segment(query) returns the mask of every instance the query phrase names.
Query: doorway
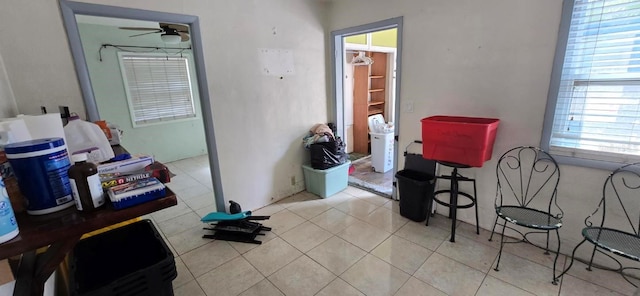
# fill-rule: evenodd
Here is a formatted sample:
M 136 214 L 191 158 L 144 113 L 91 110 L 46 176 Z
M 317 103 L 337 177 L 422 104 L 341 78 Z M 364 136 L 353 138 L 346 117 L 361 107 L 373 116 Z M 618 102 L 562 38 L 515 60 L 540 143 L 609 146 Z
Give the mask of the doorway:
M 352 166 L 349 182 L 350 185 L 362 188 L 387 197 L 395 197 L 394 175 L 397 170 L 397 139 L 399 112 L 399 74 L 401 55 L 402 17 L 332 32 L 334 70 L 335 119 L 339 135 L 344 135 L 347 153 L 349 153 Z
M 151 25 L 161 27 L 160 23 L 175 24 L 180 24 L 187 27 L 190 43 L 190 55 L 194 58 L 191 62 L 197 86 L 198 98 L 194 103 L 199 105 L 199 112 L 196 118 L 200 117 L 202 122 L 197 125 L 202 128 L 200 135 L 204 135 L 206 146 L 206 159 L 209 164 L 209 172 L 203 172 L 203 179 L 210 179 L 216 209 L 224 209 L 225 205 L 220 176 L 212 115 L 206 75 L 204 68 L 204 57 L 202 51 L 199 20 L 196 16 L 176 14 L 94 4 L 73 2 L 65 0 L 59 0 L 60 7 L 64 22 L 85 105 L 88 120 L 93 121 L 101 119 L 98 109 L 98 103 L 95 96 L 96 91 L 90 77 L 89 69 L 78 24 L 76 17 L 90 17 L 135 21 L 130 25 L 140 29 Z M 173 139 L 173 134 L 163 133 L 158 135 L 146 136 L 150 138 Z M 99 61 L 102 47 L 101 45 L 97 52 L 93 51 L 92 56 L 97 55 Z M 143 33 L 134 37 L 145 36 L 150 31 L 145 28 Z M 131 44 L 120 44 L 122 48 L 129 49 Z M 158 38 L 158 31 L 154 28 L 152 32 Z M 119 29 L 120 24 L 113 30 L 124 31 L 124 29 Z M 189 123 L 194 123 L 200 120 L 190 120 Z M 108 48 L 115 47 L 111 43 Z M 129 40 L 130 35 L 125 39 Z

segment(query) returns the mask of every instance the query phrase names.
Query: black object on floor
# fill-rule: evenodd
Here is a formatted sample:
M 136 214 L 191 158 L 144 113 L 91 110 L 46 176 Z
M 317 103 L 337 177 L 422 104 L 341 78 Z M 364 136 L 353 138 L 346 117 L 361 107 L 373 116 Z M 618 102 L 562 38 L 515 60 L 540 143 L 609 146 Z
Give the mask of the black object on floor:
M 229 202 L 229 213 L 232 214 L 241 213 L 242 211 L 241 206 L 237 203 L 231 200 Z
M 142 220 L 137 222 L 93 236 L 78 242 L 72 253 L 70 271 L 71 295 L 95 296 L 102 295 L 121 295 L 125 296 L 158 295 L 173 295 L 172 281 L 176 278 L 177 274 L 173 255 L 155 227 L 150 220 Z
M 207 222 L 212 221 L 218 221 L 215 223 L 209 223 L 211 227 L 202 229 L 213 231 L 213 234 L 207 234 L 203 235 L 203 238 L 215 239 L 218 240 L 242 242 L 248 243 L 261 244 L 262 242 L 255 239 L 258 235 L 264 235 L 263 231 L 271 231 L 271 227 L 265 227 L 260 223 L 251 221 L 260 220 L 266 220 L 270 218 L 270 216 L 252 216 L 251 211 L 247 211 L 248 216 L 234 220 L 228 220 L 229 217 L 218 217 L 220 216 L 224 216 L 224 213 L 212 213 L 206 216 L 211 216 L 211 220 L 206 220 Z M 230 214 L 237 214 L 242 212 L 241 205 L 231 200 L 229 202 Z M 222 215 L 213 215 L 215 214 L 220 214 Z
M 426 218 L 428 222 L 427 216 L 430 211 L 434 194 L 435 180 L 435 173 L 436 161 L 424 159 L 421 154 L 409 153 L 409 149 L 412 144 L 422 144 L 422 141 L 415 140 L 405 148 L 404 157 L 405 155 L 405 168 L 397 172 L 395 176 L 397 178 L 400 211 L 400 215 L 417 222 L 423 222 Z
M 477 195 L 475 179 L 465 177 L 458 173 L 458 168 L 469 168 L 470 166 L 462 164 L 453 163 L 449 162 L 437 161 L 438 164 L 454 168 L 451 175 L 441 175 L 436 177 L 436 179 L 443 179 L 450 180 L 450 189 L 438 190 L 433 193 L 433 200 L 439 204 L 449 208 L 449 217 L 452 221 L 450 242 L 455 242 L 455 233 L 457 222 L 457 209 L 463 209 L 475 207 L 476 225 L 476 234 L 479 234 L 478 209 L 476 206 L 476 199 Z M 459 182 L 464 181 L 473 182 L 473 195 L 459 190 Z M 463 197 L 467 199 L 467 204 L 458 204 L 459 197 Z M 437 197 L 442 194 L 449 195 L 449 201 Z M 430 220 L 427 216 L 426 226 Z
M 428 202 L 431 202 L 434 188 L 434 176 L 423 172 L 406 169 L 397 172 L 395 176 L 397 178 L 398 189 L 400 197 L 399 203 L 401 216 L 405 217 L 416 222 L 421 222 L 427 219 L 429 208 Z
M 215 239 L 218 240 L 242 242 L 257 244 L 261 244 L 262 242 L 255 239 L 258 235 L 264 235 L 263 231 L 271 231 L 271 228 L 264 226 L 260 223 L 252 221 L 259 220 L 266 220 L 270 218 L 270 216 L 250 216 L 242 219 L 218 221 L 217 223 L 209 223 L 213 227 L 204 228 L 202 229 L 213 231 L 213 234 L 207 234 L 203 235 L 203 238 Z M 234 210 L 241 210 L 240 205 L 230 201 L 236 209 Z

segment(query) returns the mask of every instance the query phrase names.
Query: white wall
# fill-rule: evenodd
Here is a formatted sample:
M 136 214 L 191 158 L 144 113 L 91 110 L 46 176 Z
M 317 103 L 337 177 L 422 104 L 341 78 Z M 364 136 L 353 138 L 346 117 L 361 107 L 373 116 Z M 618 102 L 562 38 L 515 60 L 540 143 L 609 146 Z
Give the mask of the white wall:
M 480 220 L 482 228 L 489 228 L 494 220 L 493 200 L 495 193 L 495 160 L 502 151 L 517 145 L 539 145 L 540 136 L 561 10 L 561 0 L 396 0 L 353 0 L 330 3 L 328 29 L 324 27 L 325 2 L 288 0 L 196 1 L 92 0 L 98 3 L 198 15 L 203 29 L 203 41 L 214 116 L 225 196 L 241 203 L 244 208 L 251 209 L 301 189 L 302 173 L 300 165 L 308 153 L 301 148 L 301 138 L 312 124 L 327 121 L 327 82 L 328 31 L 404 15 L 402 90 L 401 101 L 414 101 L 414 112 L 400 114 L 400 148 L 420 136 L 420 118 L 435 114 L 450 114 L 501 118 L 501 123 L 492 161 L 487 162 L 483 168 L 466 170 L 465 174 L 478 180 Z M 56 0 L 42 1 L 17 1 L 0 9 L 0 40 L 12 40 L 0 43 L 0 49 L 20 113 L 39 113 L 40 104 L 57 111 L 57 106 L 63 104 L 82 110 L 82 101 Z M 578 167 L 562 166 L 559 202 L 566 214 L 561 234 L 570 247 L 579 239 L 583 219 L 596 205 L 601 187 L 608 172 Z M 280 78 L 261 75 L 258 68 L 257 48 L 285 48 L 294 50 L 297 75 Z M 462 210 L 459 217 L 471 222 L 471 210 Z M 290 186 L 291 175 L 298 183 Z
M 562 0 L 481 0 L 408 0 L 388 1 L 354 0 L 333 2 L 329 12 L 329 31 L 347 28 L 399 16 L 404 16 L 402 60 L 401 102 L 414 101 L 414 112 L 408 113 L 401 110 L 400 120 L 399 147 L 405 147 L 410 141 L 421 138 L 421 118 L 439 114 L 499 118 L 501 122 L 494 148 L 493 159 L 478 169 L 465 169 L 463 173 L 478 180 L 479 211 L 481 228 L 490 229 L 495 218 L 493 205 L 495 194 L 495 160 L 508 148 L 520 145 L 539 145 L 552 66 L 561 13 Z M 580 230 L 584 225 L 582 221 L 596 206 L 607 171 L 568 166 L 561 166 L 562 177 L 559 189 L 559 202 L 566 214 L 561 234 L 566 247 L 572 247 L 581 239 Z M 470 223 L 474 219 L 472 210 L 461 210 L 458 217 Z M 399 168 L 403 167 L 402 151 L 398 151 Z
M 4 28 L 0 30 L 0 38 L 5 41 L 0 43 L 0 53 L 4 57 L 5 67 L 13 90 L 19 113 L 26 114 L 41 114 L 40 106 L 45 106 L 50 112 L 58 112 L 58 105 L 70 106 L 74 110 L 84 110 L 80 95 L 80 91 L 76 76 L 57 1 L 49 0 L 46 1 L 27 1 L 5 5 L 0 10 L 0 24 Z M 79 112 L 82 118 L 85 112 Z
M 354 71 L 354 66 L 346 62 L 343 65 L 344 76 L 343 83 L 343 98 L 344 110 L 343 108 L 344 115 L 345 135 L 339 135 L 345 139 L 346 148 L 345 152 L 349 153 L 353 152 L 353 93 L 354 81 L 353 77 Z
M 5 118 L 14 117 L 17 113 L 17 107 L 11 86 L 4 64 L 4 62 L 1 53 L 0 55 L 0 118 Z
M 209 82 L 220 163 L 221 175 L 225 197 L 237 201 L 246 209 L 253 209 L 304 189 L 301 163 L 308 159 L 308 152 L 302 148 L 302 138 L 313 124 L 327 121 L 327 100 L 325 22 L 325 4 L 317 1 L 277 0 L 200 1 L 196 0 L 175 1 L 171 0 L 154 1 L 94 0 L 88 2 L 195 15 L 199 16 L 201 28 L 206 70 Z M 64 104 L 76 110 L 84 109 L 57 1 L 38 1 L 19 1 L 3 7 L 0 12 L 0 39 L 9 41 L 0 43 L 0 52 L 5 59 L 7 71 L 14 90 L 20 113 L 39 113 L 39 106 L 44 105 L 57 111 L 57 106 Z M 258 57 L 258 48 L 280 48 L 293 50 L 296 74 L 282 78 L 261 74 Z M 291 177 L 295 177 L 295 185 L 291 185 Z

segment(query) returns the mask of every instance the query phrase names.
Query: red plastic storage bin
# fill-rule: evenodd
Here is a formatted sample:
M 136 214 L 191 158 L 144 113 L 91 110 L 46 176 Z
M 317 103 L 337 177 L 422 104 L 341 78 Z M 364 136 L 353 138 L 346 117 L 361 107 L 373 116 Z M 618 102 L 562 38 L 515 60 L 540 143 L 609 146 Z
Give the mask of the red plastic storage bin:
M 450 162 L 476 167 L 481 167 L 485 161 L 491 159 L 492 152 L 497 130 L 499 119 L 452 116 L 444 116 L 438 115 L 425 118 L 421 120 L 422 124 L 423 157 L 427 159 Z

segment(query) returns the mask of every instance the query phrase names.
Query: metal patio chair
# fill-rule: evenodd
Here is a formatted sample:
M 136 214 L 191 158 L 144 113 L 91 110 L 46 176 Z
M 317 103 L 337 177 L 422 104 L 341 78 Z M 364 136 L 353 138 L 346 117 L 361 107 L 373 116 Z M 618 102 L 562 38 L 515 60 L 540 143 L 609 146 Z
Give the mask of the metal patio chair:
M 558 230 L 562 225 L 563 212 L 558 205 L 556 200 L 560 171 L 556 161 L 546 152 L 536 147 L 523 146 L 511 149 L 502 155 L 498 161 L 496 170 L 497 178 L 497 190 L 495 202 L 495 208 L 497 215 L 489 241 L 491 241 L 495 232 L 496 225 L 502 225 L 500 250 L 495 268 L 497 272 L 499 266 L 504 244 L 525 242 L 545 250 L 545 254 L 549 254 L 549 232 L 555 231 L 558 243 L 558 247 L 555 253 L 552 284 L 557 284 L 555 267 L 560 249 L 560 239 Z M 531 242 L 526 236 L 536 234 L 546 234 L 546 244 L 543 248 Z M 522 239 L 515 241 L 505 241 L 505 228 L 508 228 L 520 234 Z M 515 226 L 529 230 L 526 234 L 514 227 Z M 499 219 L 504 223 L 498 223 Z
M 573 264 L 576 251 L 586 240 L 594 245 L 588 264 L 587 270 L 591 270 L 592 266 L 617 272 L 634 287 L 638 287 L 624 271 L 628 269 L 640 270 L 636 267 L 623 267 L 622 263 L 610 254 L 614 254 L 635 261 L 640 261 L 640 237 L 639 233 L 640 223 L 640 163 L 635 163 L 622 166 L 611 173 L 606 180 L 603 187 L 602 197 L 595 211 L 585 219 L 585 226 L 582 231 L 583 240 L 572 250 L 571 262 L 567 268 L 558 278 L 565 274 Z M 609 257 L 617 263 L 618 268 L 611 268 L 597 265 L 593 263 L 596 251 Z M 607 210 L 615 217 L 605 220 Z

